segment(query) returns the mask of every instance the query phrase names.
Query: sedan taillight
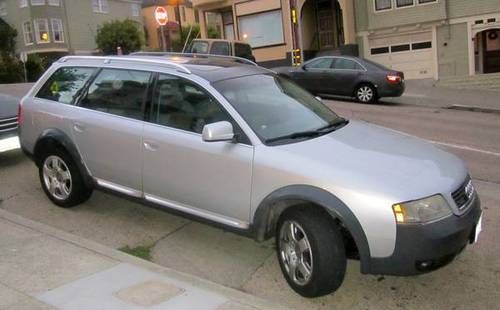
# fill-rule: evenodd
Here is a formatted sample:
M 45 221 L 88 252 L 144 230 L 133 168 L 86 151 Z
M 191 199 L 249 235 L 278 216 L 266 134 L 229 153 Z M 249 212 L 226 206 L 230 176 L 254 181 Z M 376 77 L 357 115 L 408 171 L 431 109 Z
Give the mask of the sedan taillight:
M 394 84 L 399 83 L 403 80 L 402 79 L 399 75 L 387 75 L 386 78 L 388 82 Z

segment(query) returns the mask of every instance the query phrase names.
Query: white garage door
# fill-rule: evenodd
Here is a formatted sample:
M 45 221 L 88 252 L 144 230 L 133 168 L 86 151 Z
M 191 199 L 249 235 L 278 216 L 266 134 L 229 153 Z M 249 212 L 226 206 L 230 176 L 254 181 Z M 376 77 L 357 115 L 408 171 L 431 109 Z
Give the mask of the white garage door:
M 435 70 L 434 61 L 434 56 L 432 38 L 432 32 L 414 34 L 374 39 L 369 40 L 370 48 L 368 58 L 385 66 L 392 69 L 404 72 L 406 79 L 414 79 L 433 78 Z

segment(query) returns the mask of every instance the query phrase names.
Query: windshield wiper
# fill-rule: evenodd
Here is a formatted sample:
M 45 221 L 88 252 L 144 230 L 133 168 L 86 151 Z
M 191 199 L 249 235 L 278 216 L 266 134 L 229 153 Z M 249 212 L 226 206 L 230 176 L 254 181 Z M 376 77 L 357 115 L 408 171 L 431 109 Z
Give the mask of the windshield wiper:
M 274 138 L 268 139 L 264 142 L 271 143 L 284 140 L 292 140 L 296 139 L 314 137 L 322 135 L 336 130 L 348 124 L 348 120 L 342 118 L 323 127 L 318 128 L 318 129 L 294 133 Z

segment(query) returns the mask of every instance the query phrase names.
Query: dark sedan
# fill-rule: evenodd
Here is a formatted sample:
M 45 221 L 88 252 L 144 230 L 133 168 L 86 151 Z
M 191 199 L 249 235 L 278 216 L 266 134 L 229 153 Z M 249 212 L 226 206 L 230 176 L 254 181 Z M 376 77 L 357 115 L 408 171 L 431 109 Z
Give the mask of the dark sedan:
M 280 67 L 272 69 L 277 73 L 294 81 L 312 93 L 318 95 L 330 95 L 356 98 L 359 102 L 368 103 L 373 103 L 382 97 L 397 97 L 402 95 L 405 89 L 404 75 L 402 72 L 391 70 L 379 64 L 368 60 L 355 57 L 341 56 L 324 56 L 310 60 L 300 67 Z
M 17 135 L 18 122 L 17 115 L 18 104 L 19 100 L 16 98 L 11 96 L 0 94 L 0 141 L 6 138 L 12 137 Z

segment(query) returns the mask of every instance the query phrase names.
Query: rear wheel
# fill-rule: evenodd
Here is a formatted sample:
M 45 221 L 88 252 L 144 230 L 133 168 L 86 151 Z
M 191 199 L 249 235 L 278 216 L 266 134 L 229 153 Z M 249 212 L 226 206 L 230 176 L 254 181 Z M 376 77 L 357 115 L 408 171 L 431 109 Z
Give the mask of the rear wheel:
M 276 233 L 276 244 L 279 263 L 284 276 L 293 290 L 304 297 L 318 297 L 334 292 L 341 286 L 345 273 L 347 260 L 342 236 L 337 225 L 324 213 L 312 208 L 304 207 L 287 211 L 279 220 Z
M 45 193 L 50 198 L 52 202 L 61 207 L 67 208 L 75 206 L 84 202 L 92 195 L 92 189 L 87 187 L 84 182 L 82 175 L 71 156 L 66 151 L 59 147 L 56 147 L 51 150 L 47 151 L 42 157 L 40 162 L 39 171 L 40 182 Z
M 356 88 L 355 92 L 355 96 L 358 101 L 362 103 L 375 103 L 377 100 L 377 96 L 376 91 L 373 85 L 369 84 L 361 84 Z

